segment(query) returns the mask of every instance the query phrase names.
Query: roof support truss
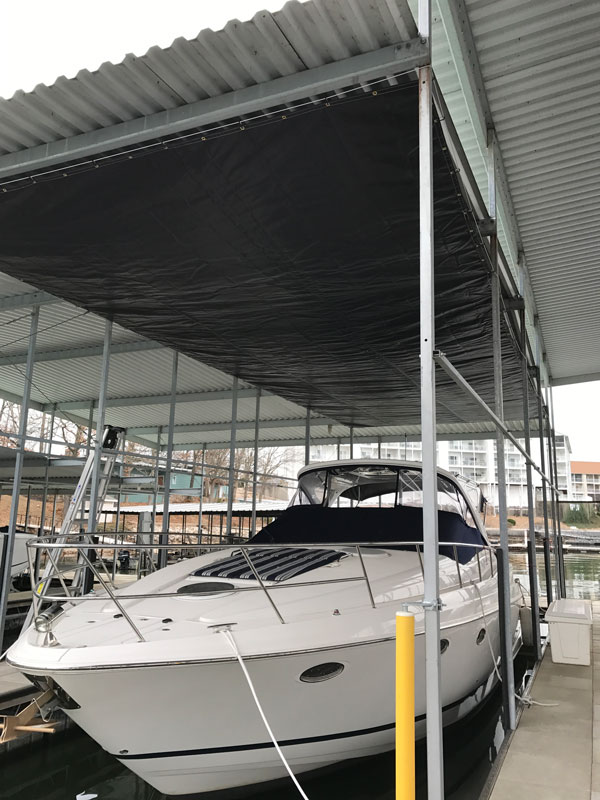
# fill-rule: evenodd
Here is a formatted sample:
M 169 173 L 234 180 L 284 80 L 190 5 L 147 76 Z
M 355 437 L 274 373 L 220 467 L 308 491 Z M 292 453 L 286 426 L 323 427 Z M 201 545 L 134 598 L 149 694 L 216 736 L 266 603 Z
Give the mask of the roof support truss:
M 168 405 L 171 400 L 170 395 L 158 395 L 127 397 L 116 397 L 108 398 L 106 402 L 106 408 L 121 408 L 151 405 Z M 227 400 L 233 397 L 233 389 L 219 390 L 181 393 L 176 395 L 176 404 L 182 403 Z M 98 401 L 94 397 L 80 400 L 57 402 L 57 406 L 60 410 L 81 409 L 89 409 L 92 404 L 95 408 Z M 243 388 L 238 390 L 238 398 L 254 398 L 256 394 L 255 388 Z M 264 391 L 262 396 L 268 396 L 272 394 Z M 52 406 L 48 405 L 45 410 L 50 410 Z
M 231 422 L 226 421 L 218 423 L 207 423 L 184 425 L 174 425 L 175 434 L 188 433 L 212 433 L 219 432 L 228 433 L 231 428 Z M 300 428 L 304 429 L 305 418 L 298 418 L 280 419 L 260 420 L 260 429 Z M 148 435 L 156 435 L 158 429 L 155 425 L 151 427 L 129 427 L 128 432 L 141 436 Z M 314 417 L 314 425 L 339 425 L 336 420 L 325 417 Z M 254 430 L 255 420 L 237 421 L 237 430 Z

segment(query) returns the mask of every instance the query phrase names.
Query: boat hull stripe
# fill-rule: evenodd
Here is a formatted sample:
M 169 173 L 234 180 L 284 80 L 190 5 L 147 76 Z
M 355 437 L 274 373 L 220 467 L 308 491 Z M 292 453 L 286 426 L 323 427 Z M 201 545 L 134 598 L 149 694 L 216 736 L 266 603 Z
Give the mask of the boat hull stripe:
M 136 754 L 112 754 L 121 761 L 177 757 L 226 753 L 274 748 L 273 742 L 262 742 L 249 744 L 197 749 Z M 395 722 L 368 728 L 323 735 L 278 741 L 280 746 L 287 746 L 300 745 L 368 735 L 395 729 Z M 472 696 L 476 692 L 473 692 L 443 707 L 442 711 L 445 712 L 454 708 Z M 415 717 L 415 722 L 425 721 L 426 715 L 422 714 Z

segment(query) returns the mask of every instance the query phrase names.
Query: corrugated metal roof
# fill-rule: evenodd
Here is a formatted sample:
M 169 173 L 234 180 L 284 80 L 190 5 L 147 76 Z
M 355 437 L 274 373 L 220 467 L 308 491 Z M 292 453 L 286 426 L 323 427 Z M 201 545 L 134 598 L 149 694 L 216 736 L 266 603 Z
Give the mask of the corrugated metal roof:
M 597 280 L 600 224 L 595 208 L 600 185 L 600 143 L 596 132 L 600 109 L 600 49 L 597 32 L 600 26 L 600 5 L 593 0 L 526 2 L 513 0 L 451 0 L 467 10 L 483 84 L 497 136 L 518 227 L 516 239 L 511 230 L 510 209 L 499 199 L 500 241 L 518 281 L 517 258 L 521 249 L 533 293 L 529 331 L 533 341 L 533 313 L 538 314 L 552 379 L 559 382 L 600 376 L 600 293 Z M 434 0 L 433 61 L 435 72 L 482 194 L 486 195 L 487 187 L 485 130 L 477 123 L 458 74 L 466 66 L 447 26 L 449 0 Z M 409 0 L 414 9 L 417 0 Z
M 491 5 L 483 0 L 467 0 L 470 19 L 522 237 L 523 245 L 554 379 L 600 372 L 599 282 L 600 220 L 596 209 L 600 188 L 600 141 L 598 137 L 598 120 L 600 116 L 600 46 L 598 42 L 600 6 L 591 0 L 547 0 L 543 3 L 523 3 L 516 0 L 501 0 Z
M 9 100 L 0 100 L 0 155 L 72 137 L 229 93 L 410 39 L 417 34 L 406 0 L 370 0 L 367 4 L 348 0 L 316 0 L 307 4 L 292 0 L 277 12 L 260 11 L 248 22 L 231 21 L 221 31 L 203 30 L 192 41 L 180 37 L 168 48 L 153 47 L 143 56 L 128 55 L 120 64 L 105 63 L 96 71 L 81 70 L 75 78 L 59 77 L 52 86 L 39 85 L 30 93 L 19 91 Z

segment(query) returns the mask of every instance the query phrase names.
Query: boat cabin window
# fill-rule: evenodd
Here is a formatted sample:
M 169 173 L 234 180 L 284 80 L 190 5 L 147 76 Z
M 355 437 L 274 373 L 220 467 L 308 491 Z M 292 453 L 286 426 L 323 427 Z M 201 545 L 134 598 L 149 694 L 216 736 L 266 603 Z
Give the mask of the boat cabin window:
M 423 507 L 422 472 L 416 468 L 388 465 L 353 465 L 352 464 L 312 470 L 302 475 L 299 481 L 299 487 L 291 505 L 318 505 L 332 507 L 372 507 L 391 508 L 401 506 Z M 459 514 L 471 527 L 476 527 L 465 497 L 455 484 L 443 476 L 438 475 L 438 509 Z

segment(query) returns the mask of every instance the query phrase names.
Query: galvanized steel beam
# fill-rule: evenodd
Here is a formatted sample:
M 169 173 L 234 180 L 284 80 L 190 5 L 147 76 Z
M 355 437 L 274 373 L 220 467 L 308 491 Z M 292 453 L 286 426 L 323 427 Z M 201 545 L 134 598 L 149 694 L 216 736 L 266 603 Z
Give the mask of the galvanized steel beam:
M 36 356 L 36 363 L 102 356 L 103 352 L 103 345 L 99 344 L 86 347 L 40 351 Z M 131 342 L 119 343 L 112 345 L 112 355 L 116 354 L 161 349 L 165 349 L 163 345 L 153 341 L 142 340 Z M 26 362 L 27 354 L 25 350 L 19 353 L 0 357 L 0 367 L 22 364 Z M 89 400 L 81 400 L 77 408 L 85 407 Z M 53 404 L 47 404 L 49 408 Z
M 0 311 L 12 310 L 27 307 L 44 305 L 61 302 L 61 299 L 43 291 L 35 291 L 27 293 L 2 297 L 0 299 Z M 23 362 L 24 363 L 26 359 L 26 354 Z
M 269 81 L 132 120 L 5 155 L 0 158 L 0 180 L 16 175 L 42 171 L 73 161 L 88 158 L 117 149 L 129 148 L 150 140 L 159 139 L 228 120 L 242 118 L 269 108 L 287 104 L 317 95 L 351 87 L 357 87 L 370 80 L 407 72 L 427 62 L 429 55 L 427 46 L 419 39 L 414 39 Z
M 207 423 L 175 425 L 175 433 L 192 433 L 225 432 L 230 430 L 230 422 L 218 422 L 216 423 Z M 277 420 L 260 420 L 261 429 L 293 428 L 296 427 L 300 429 L 305 428 L 305 418 L 288 418 Z M 151 435 L 156 433 L 157 427 L 139 427 L 133 426 L 128 429 L 129 432 L 141 435 Z M 255 420 L 237 421 L 237 430 L 253 430 L 255 425 Z M 314 425 L 339 425 L 337 421 L 327 417 L 319 418 L 313 418 Z
M 158 395 L 144 395 L 128 397 L 115 397 L 107 398 L 106 408 L 122 408 L 151 405 L 168 405 L 171 400 L 171 394 L 162 394 Z M 201 402 L 208 401 L 231 400 L 233 393 L 233 389 L 225 389 L 221 390 L 209 390 L 198 392 L 189 392 L 176 394 L 177 403 Z M 94 398 L 78 400 L 58 401 L 58 406 L 61 410 L 80 409 L 84 408 L 91 403 L 98 403 Z M 238 398 L 255 398 L 256 389 L 252 388 L 243 388 L 238 390 Z M 273 396 L 270 392 L 264 391 L 262 396 Z
M 438 433 L 436 437 L 437 441 L 489 440 L 495 437 L 495 428 L 485 432 L 451 433 Z M 302 447 L 306 444 L 304 437 L 295 437 L 288 439 L 276 439 L 260 438 L 260 445 L 267 447 L 286 447 L 295 446 Z M 318 437 L 313 434 L 311 438 L 311 445 L 342 444 L 350 444 L 350 436 L 336 436 L 330 435 Z M 384 435 L 385 443 L 421 442 L 421 438 L 420 434 L 410 434 Z M 177 442 L 177 449 L 184 450 L 202 449 L 204 442 Z M 206 448 L 210 450 L 219 449 L 226 449 L 230 446 L 228 439 L 206 443 Z M 514 423 L 506 423 L 507 436 L 512 439 L 523 435 L 523 431 L 514 427 Z M 371 433 L 367 435 L 354 437 L 355 443 L 376 443 L 377 435 Z M 237 442 L 239 448 L 249 448 L 253 446 L 253 439 L 242 439 L 238 437 Z M 537 429 L 537 422 L 533 422 L 532 429 Z

